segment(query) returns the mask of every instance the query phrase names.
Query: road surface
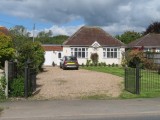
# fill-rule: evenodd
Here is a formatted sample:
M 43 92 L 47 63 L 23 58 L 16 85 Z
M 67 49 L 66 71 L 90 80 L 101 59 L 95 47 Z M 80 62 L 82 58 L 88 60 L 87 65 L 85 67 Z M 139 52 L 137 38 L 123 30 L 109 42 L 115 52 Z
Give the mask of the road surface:
M 0 107 L 3 107 L 4 109 L 0 116 L 0 120 L 136 120 L 159 120 L 160 118 L 160 98 L 156 98 L 152 99 L 145 99 L 123 100 L 55 100 L 31 101 L 25 100 L 27 101 L 8 102 L 0 103 Z

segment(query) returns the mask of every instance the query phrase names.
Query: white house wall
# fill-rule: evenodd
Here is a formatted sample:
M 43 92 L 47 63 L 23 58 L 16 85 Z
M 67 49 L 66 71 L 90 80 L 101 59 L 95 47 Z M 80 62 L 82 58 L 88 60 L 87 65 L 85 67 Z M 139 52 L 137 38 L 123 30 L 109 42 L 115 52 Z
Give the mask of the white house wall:
M 86 64 L 86 61 L 91 59 L 90 58 L 90 57 L 92 53 L 97 53 L 99 56 L 99 62 L 105 62 L 107 64 L 114 64 L 112 63 L 117 64 L 121 64 L 122 57 L 122 53 L 126 50 L 123 48 L 119 48 L 120 50 L 120 55 L 119 53 L 120 57 L 118 58 L 103 58 L 103 48 L 101 47 L 97 48 L 97 50 L 92 47 L 89 47 L 88 50 L 88 58 L 78 58 L 78 61 L 81 66 L 82 62 L 84 64 Z M 71 48 L 69 47 L 63 47 L 63 55 L 70 56 L 71 54 Z
M 53 61 L 56 65 L 59 65 L 60 61 L 60 58 L 58 58 L 58 53 L 61 53 L 61 56 L 63 56 L 63 52 L 61 51 L 45 51 L 45 61 L 43 65 L 48 66 L 52 66 Z

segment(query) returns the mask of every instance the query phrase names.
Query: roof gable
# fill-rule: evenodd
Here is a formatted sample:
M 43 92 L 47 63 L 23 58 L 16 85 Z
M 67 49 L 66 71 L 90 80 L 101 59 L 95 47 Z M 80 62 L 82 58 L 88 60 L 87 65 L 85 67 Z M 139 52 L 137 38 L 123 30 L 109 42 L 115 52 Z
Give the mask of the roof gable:
M 96 40 L 91 46 L 95 48 L 97 48 L 101 46 Z
M 97 27 L 89 27 L 85 26 L 83 27 L 82 27 L 74 34 L 70 37 L 68 38 L 66 42 L 64 42 L 64 45 L 75 46 L 90 46 L 96 41 L 102 46 L 123 46 L 124 44 L 120 41 L 118 39 L 114 38 L 103 30 L 101 28 Z

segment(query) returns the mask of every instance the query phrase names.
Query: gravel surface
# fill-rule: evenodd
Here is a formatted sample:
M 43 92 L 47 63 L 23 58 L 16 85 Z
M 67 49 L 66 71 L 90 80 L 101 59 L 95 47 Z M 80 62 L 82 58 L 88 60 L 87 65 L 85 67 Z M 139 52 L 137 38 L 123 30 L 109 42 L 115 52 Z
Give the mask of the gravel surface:
M 120 94 L 123 88 L 122 84 L 123 78 L 109 74 L 105 73 L 91 71 L 82 69 L 76 70 L 63 70 L 58 67 L 45 67 L 43 72 L 37 75 L 37 90 L 33 96 L 32 98 L 35 99 L 80 99 L 84 97 L 85 96 L 104 95 L 112 97 L 118 97 Z

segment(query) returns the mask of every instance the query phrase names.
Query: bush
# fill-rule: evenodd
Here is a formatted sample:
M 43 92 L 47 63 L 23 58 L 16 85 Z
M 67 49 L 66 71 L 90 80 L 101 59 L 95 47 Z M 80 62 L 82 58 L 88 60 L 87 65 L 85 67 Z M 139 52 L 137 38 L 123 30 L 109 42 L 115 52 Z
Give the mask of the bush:
M 5 77 L 1 77 L 0 80 L 0 99 L 5 99 L 6 98 L 5 95 L 5 90 L 6 82 Z
M 92 62 L 96 67 L 98 63 L 98 59 L 99 57 L 97 53 L 93 53 L 92 52 L 91 57 Z
M 132 51 L 127 51 L 125 55 L 126 60 L 126 64 L 127 66 L 135 68 L 137 63 L 138 64 L 139 64 L 141 68 L 152 69 L 156 69 L 156 66 L 153 61 L 146 58 L 145 57 L 144 52 L 141 50 L 130 50 Z
M 90 64 L 91 60 L 87 60 L 86 63 L 87 68 Z
M 24 78 L 22 76 L 18 76 L 18 77 L 12 80 L 9 85 L 10 90 L 9 94 L 10 92 L 10 96 L 17 97 L 23 97 L 24 95 Z

